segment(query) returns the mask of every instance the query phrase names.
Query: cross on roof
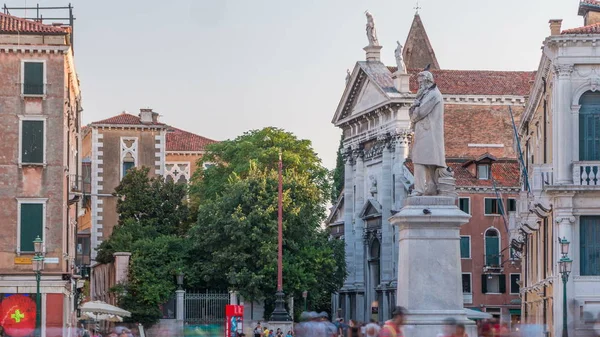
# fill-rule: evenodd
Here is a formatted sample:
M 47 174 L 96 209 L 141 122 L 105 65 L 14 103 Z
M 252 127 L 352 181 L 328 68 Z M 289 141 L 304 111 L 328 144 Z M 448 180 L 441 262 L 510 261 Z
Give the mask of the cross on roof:
M 419 13 L 419 9 L 421 9 L 420 5 L 419 7 L 419 3 L 417 0 L 416 7 L 412 8 L 416 10 L 416 13 L 414 14 L 418 14 Z

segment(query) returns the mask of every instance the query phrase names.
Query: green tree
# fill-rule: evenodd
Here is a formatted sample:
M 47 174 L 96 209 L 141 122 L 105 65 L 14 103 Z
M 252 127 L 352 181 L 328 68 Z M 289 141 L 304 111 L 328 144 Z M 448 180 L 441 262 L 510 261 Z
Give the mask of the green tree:
M 343 136 L 342 134 L 340 141 L 337 153 L 336 162 L 336 166 L 331 173 L 332 186 L 331 199 L 331 203 L 335 205 L 340 195 L 344 188 L 345 167 L 344 163 L 343 154 L 344 149 L 343 146 Z
M 99 246 L 96 260 L 101 263 L 109 263 L 114 261 L 113 254 L 117 252 L 132 252 L 128 282 L 117 286 L 113 290 L 118 297 L 120 306 L 132 312 L 131 321 L 140 322 L 148 326 L 157 322 L 161 315 L 159 306 L 167 301 L 175 289 L 175 272 L 190 264 L 190 243 L 186 235 L 189 228 L 189 211 L 186 202 L 186 186 L 165 181 L 163 177 L 148 177 L 149 169 L 145 168 L 129 170 L 113 194 L 117 198 L 117 211 L 119 215 L 119 221 L 110 237 Z
M 277 275 L 277 223 L 278 153 L 281 148 L 284 167 L 283 194 L 284 278 L 284 290 L 287 295 L 293 295 L 301 306 L 301 292 L 306 290 L 320 303 L 329 303 L 330 294 L 342 285 L 345 275 L 344 251 L 341 242 L 332 241 L 321 226 L 325 213 L 325 203 L 330 199 L 331 189 L 328 180 L 328 174 L 308 141 L 296 139 L 293 134 L 273 127 L 248 132 L 234 140 L 210 146 L 204 161 L 217 163 L 214 167 L 197 170 L 191 189 L 199 204 L 197 224 L 189 231 L 196 260 L 193 269 L 196 274 L 191 278 L 215 289 L 231 289 L 239 291 L 245 298 L 253 300 L 266 299 L 269 305 L 275 294 Z

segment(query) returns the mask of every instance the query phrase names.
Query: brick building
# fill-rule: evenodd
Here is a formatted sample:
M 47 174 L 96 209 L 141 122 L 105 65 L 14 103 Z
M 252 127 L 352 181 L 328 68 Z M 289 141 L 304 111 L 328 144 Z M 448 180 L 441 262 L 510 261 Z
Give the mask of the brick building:
M 35 321 L 36 280 L 32 269 L 33 241 L 38 235 L 44 242 L 42 249 L 46 261 L 41 278 L 41 336 L 63 336 L 66 328 L 75 322 L 74 311 L 74 298 L 77 287 L 75 277 L 75 234 L 81 189 L 79 177 L 81 173 L 80 158 L 81 141 L 79 137 L 81 110 L 81 98 L 71 42 L 72 27 L 43 24 L 0 13 L 0 131 L 2 138 L 0 153 L 0 216 L 3 220 L 0 224 L 0 302 L 11 301 L 19 304 L 0 306 L 5 311 L 0 314 L 13 320 L 3 322 L 6 332 L 9 322 L 12 329 L 30 330 Z
M 83 133 L 83 146 L 82 153 L 84 173 L 91 186 L 90 196 L 85 201 L 86 212 L 82 215 L 78 232 L 78 247 L 80 254 L 79 264 L 87 267 L 95 265 L 96 249 L 102 241 L 110 236 L 114 227 L 118 222 L 118 215 L 116 211 L 117 200 L 112 194 L 129 168 L 136 167 L 150 167 L 150 176 L 163 175 L 166 179 L 181 183 L 187 183 L 196 168 L 196 163 L 204 152 L 205 146 L 216 141 L 168 125 L 159 121 L 159 114 L 150 109 L 141 109 L 137 116 L 124 112 L 120 114 L 88 125 Z M 113 300 L 108 291 L 116 280 L 116 273 L 105 266 L 99 266 L 92 271 L 92 298 L 105 300 L 109 302 Z M 119 261 L 127 257 L 120 257 Z
M 510 106 L 518 119 L 522 112 L 534 73 L 511 71 L 448 70 L 440 67 L 420 17 L 416 13 L 402 53 L 407 72 L 386 66 L 380 61 L 381 46 L 365 46 L 366 61 L 358 61 L 346 83 L 346 87 L 332 122 L 342 129 L 345 165 L 344 191 L 326 221 L 332 236 L 345 241 L 348 275 L 344 285 L 333 297 L 333 310 L 343 318 L 367 321 L 372 318 L 382 322 L 390 317 L 390 309 L 396 302 L 396 286 L 398 258 L 398 232 L 388 222 L 389 217 L 401 209 L 413 182 L 412 167 L 409 156 L 409 124 L 408 111 L 417 90 L 416 76 L 427 63 L 444 98 L 445 110 L 445 140 L 447 163 L 455 172 L 460 208 L 473 216 L 461 229 L 461 249 L 465 308 L 486 312 L 501 319 L 505 323 L 518 322 L 520 318 L 519 289 L 520 261 L 513 256 L 509 247 L 509 232 L 515 228 L 514 215 L 519 189 L 519 167 L 514 148 L 514 133 L 509 111 Z

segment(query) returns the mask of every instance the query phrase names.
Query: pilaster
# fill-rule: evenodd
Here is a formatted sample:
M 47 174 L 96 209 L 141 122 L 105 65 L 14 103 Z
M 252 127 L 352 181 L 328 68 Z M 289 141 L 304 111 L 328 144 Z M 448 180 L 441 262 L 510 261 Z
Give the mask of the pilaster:
M 355 275 L 354 286 L 358 289 L 364 289 L 365 285 L 365 246 L 363 238 L 363 232 L 365 227 L 364 220 L 359 216 L 365 202 L 365 176 L 365 168 L 362 149 L 358 149 L 353 152 L 355 163 L 355 170 L 354 185 L 356 186 L 355 193 L 355 212 L 353 217 L 354 221 L 355 247 L 355 255 L 354 262 L 356 270 Z
M 555 89 L 553 104 L 553 124 L 557 141 L 554 145 L 555 149 L 556 147 L 554 160 L 558 184 L 573 184 L 571 168 L 572 160 L 571 142 L 575 141 L 572 134 L 571 99 L 571 74 L 574 68 L 571 64 L 554 64 L 555 82 Z
M 382 224 L 381 269 L 381 283 L 388 283 L 393 279 L 392 270 L 392 263 L 393 261 L 392 254 L 388 253 L 393 251 L 393 229 L 389 221 L 389 217 L 391 216 L 392 202 L 392 156 L 390 144 L 391 139 L 387 139 L 382 154 L 382 175 L 381 194 L 382 216 Z
M 354 255 L 355 247 L 354 222 L 353 224 L 354 204 L 354 182 L 353 159 L 349 148 L 344 155 L 345 159 L 345 172 L 344 195 L 344 233 L 345 253 L 345 257 L 347 272 L 347 276 L 344 284 L 344 288 L 351 288 L 355 280 Z

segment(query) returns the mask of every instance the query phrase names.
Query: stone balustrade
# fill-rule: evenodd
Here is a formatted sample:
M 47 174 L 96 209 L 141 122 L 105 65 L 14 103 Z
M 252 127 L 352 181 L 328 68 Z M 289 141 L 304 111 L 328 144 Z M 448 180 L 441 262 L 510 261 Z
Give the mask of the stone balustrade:
M 573 181 L 574 185 L 595 186 L 600 186 L 600 161 L 579 161 L 573 163 Z
M 550 186 L 554 184 L 553 179 L 553 170 L 551 164 L 537 164 L 533 165 L 533 169 L 530 175 L 531 189 L 535 191 L 541 191 L 546 186 Z

